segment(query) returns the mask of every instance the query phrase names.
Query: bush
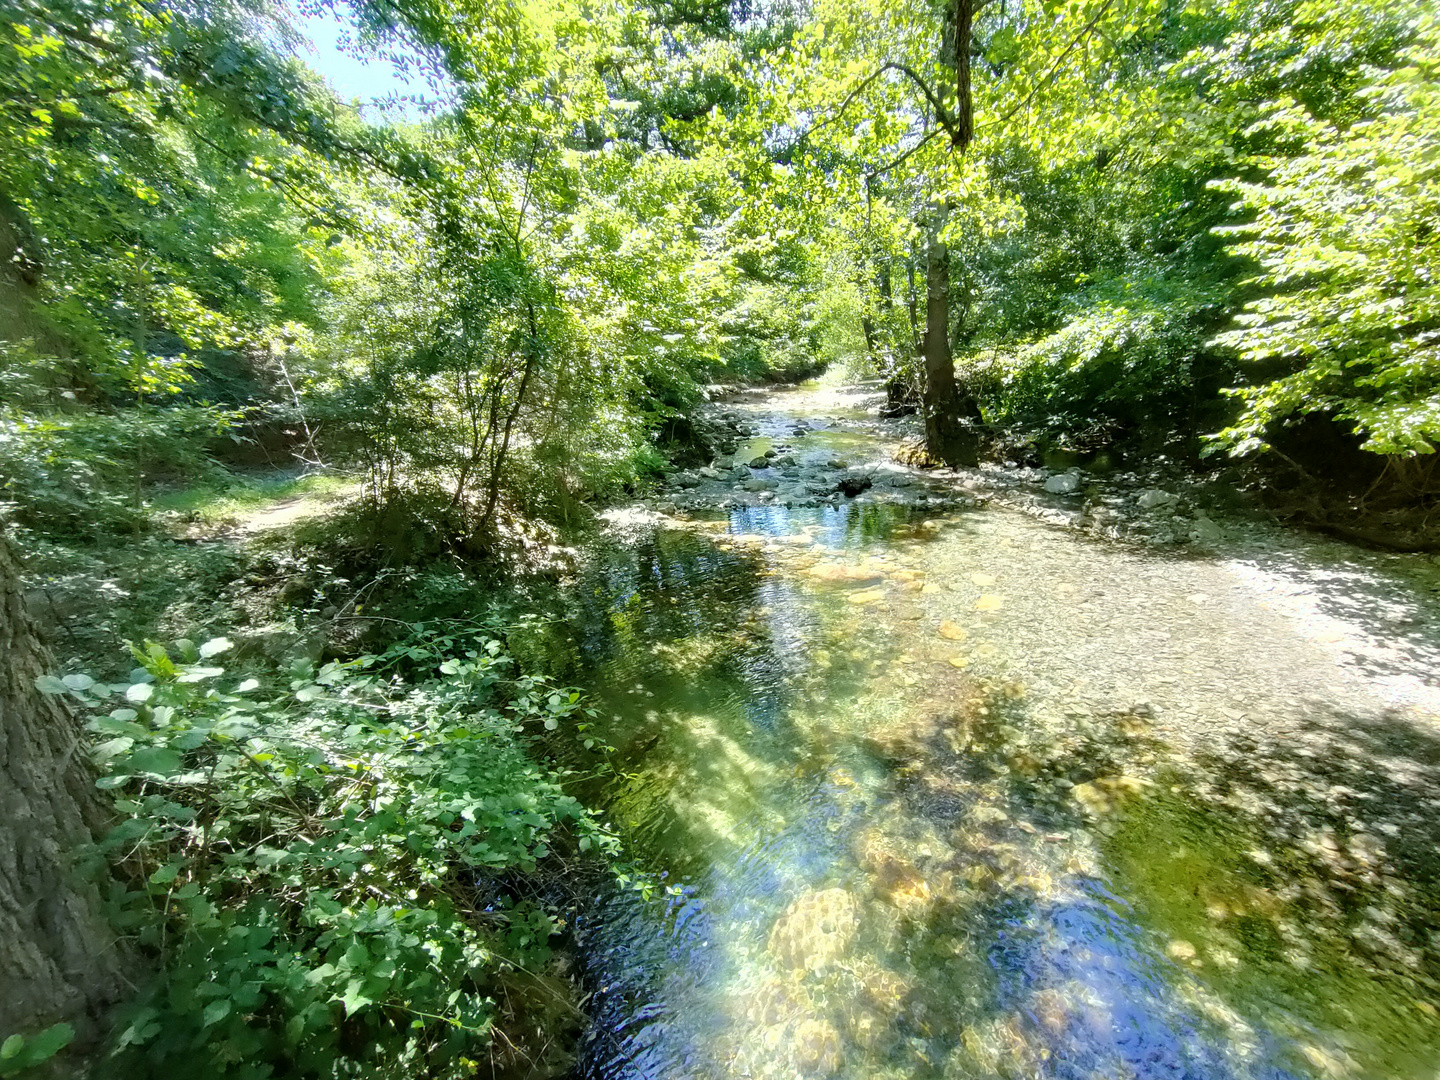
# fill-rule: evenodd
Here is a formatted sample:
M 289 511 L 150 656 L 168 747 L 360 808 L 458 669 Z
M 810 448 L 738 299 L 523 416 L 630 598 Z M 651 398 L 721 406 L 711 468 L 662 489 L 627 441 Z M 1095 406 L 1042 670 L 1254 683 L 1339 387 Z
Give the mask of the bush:
M 145 519 L 144 486 L 149 481 L 164 478 L 220 482 L 225 470 L 206 455 L 206 443 L 229 422 L 226 415 L 204 405 L 165 409 L 127 409 L 110 412 L 76 411 L 23 412 L 13 409 L 0 411 L 0 494 L 14 504 L 19 522 L 49 533 L 94 534 L 133 528 Z
M 1280 376 L 1232 391 L 1246 407 L 1237 422 L 1216 437 L 1216 445 L 1239 455 L 1266 448 L 1273 429 L 1315 413 L 1330 416 L 1362 439 L 1363 450 L 1403 457 L 1434 453 L 1440 438 L 1440 245 L 1435 238 L 1440 209 L 1440 17 L 1427 16 L 1406 64 L 1390 72 L 1374 73 L 1361 96 L 1370 114 L 1347 126 L 1325 122 L 1296 104 L 1277 109 L 1268 124 L 1306 147 L 1303 155 L 1260 159 L 1268 174 L 1263 182 L 1227 181 L 1217 186 L 1235 195 L 1251 220 L 1219 231 L 1232 238 L 1235 252 L 1256 261 L 1263 295 L 1251 301 L 1220 340 L 1261 372 L 1280 366 Z
M 111 1075 L 448 1077 L 470 1076 L 495 1022 L 494 983 L 508 970 L 543 966 L 555 924 L 544 911 L 491 891 L 481 912 L 475 902 L 479 877 L 534 870 L 563 840 L 583 852 L 614 854 L 616 842 L 560 785 L 561 776 L 528 757 L 526 745 L 549 730 L 587 727 L 578 695 L 517 671 L 500 643 L 477 633 L 419 632 L 389 651 L 319 668 L 300 660 L 283 680 L 230 677 L 217 661 L 231 646 L 226 639 L 131 648 L 139 664 L 126 682 L 106 685 L 83 675 L 38 680 L 39 690 L 73 698 L 93 713 L 94 757 L 123 817 L 102 846 L 121 874 L 111 896 L 117 924 L 163 963 L 163 973 L 122 1018 L 113 1049 Z
M 1067 321 L 1058 330 L 1009 351 L 973 354 L 966 363 L 970 384 L 983 398 L 989 419 L 1034 424 L 1062 433 L 1099 424 L 1127 426 L 1178 421 L 1195 401 L 1196 362 L 1204 352 L 1203 326 L 1219 307 L 1216 298 L 1191 283 L 1178 285 L 1160 277 L 1135 280 L 1118 279 L 1094 288 L 1070 308 Z

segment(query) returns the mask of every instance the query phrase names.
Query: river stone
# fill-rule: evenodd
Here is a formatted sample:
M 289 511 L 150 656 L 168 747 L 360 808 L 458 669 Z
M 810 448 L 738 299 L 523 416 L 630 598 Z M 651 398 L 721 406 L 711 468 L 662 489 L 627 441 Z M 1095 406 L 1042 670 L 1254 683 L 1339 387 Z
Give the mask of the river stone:
M 719 468 L 706 466 L 698 470 L 700 476 L 706 479 L 713 480 L 719 480 L 724 475 Z
M 763 456 L 768 459 L 772 459 L 778 456 L 778 453 L 775 449 L 771 448 L 764 451 Z
M 870 1006 L 883 1016 L 892 1017 L 899 1014 L 906 996 L 912 989 L 911 981 L 891 970 L 877 966 L 860 967 L 856 972 L 864 996 Z
M 866 605 L 883 601 L 885 597 L 884 589 L 878 588 L 872 588 L 850 594 L 847 598 L 849 603 L 857 605 Z
M 1143 491 L 1136 502 L 1141 510 L 1150 510 L 1175 503 L 1179 499 L 1175 494 L 1154 488 Z
M 743 486 L 745 490 L 752 492 L 763 492 L 774 491 L 778 489 L 779 485 L 778 481 L 770 479 L 754 478 L 745 482 Z
M 904 914 L 914 916 L 923 912 L 932 901 L 931 888 L 925 876 L 909 857 L 914 846 L 902 837 L 889 834 L 879 829 L 870 829 L 861 835 L 856 846 L 857 860 L 870 876 L 870 884 L 876 894 Z
M 742 1008 L 742 1018 L 750 1023 L 768 1027 L 789 1023 L 791 1019 L 809 1008 L 809 1003 L 804 997 L 800 987 L 786 980 L 779 978 L 766 981 L 746 996 Z
M 835 965 L 846 953 L 857 931 L 856 905 L 850 893 L 840 887 L 804 893 L 790 904 L 772 928 L 767 948 L 777 961 L 793 969 L 805 969 L 819 973 Z
M 763 456 L 758 456 L 747 462 L 750 469 L 761 469 L 768 468 L 770 464 L 769 459 Z
M 1078 525 L 1084 515 L 1079 511 L 1066 511 L 1053 508 L 1044 508 L 1034 515 L 1039 520 L 1051 524 L 1069 527 Z
M 804 573 L 808 576 L 825 581 L 847 581 L 851 582 L 874 581 L 883 577 L 883 572 L 879 569 L 828 562 L 820 562 L 806 569 Z
M 1206 516 L 1202 514 L 1196 516 L 1189 533 L 1189 537 L 1192 542 L 1200 544 L 1215 544 L 1224 539 L 1224 533 L 1220 526 Z
M 1144 792 L 1144 781 L 1134 777 L 1122 775 L 1097 779 L 1075 785 L 1071 790 L 1071 794 L 1091 815 L 1102 816 L 1115 810 L 1128 799 Z
M 1080 478 L 1077 473 L 1067 472 L 1049 477 L 1044 483 L 1043 487 L 1045 491 L 1057 494 L 1068 494 L 1077 491 L 1080 485 Z
M 866 1050 L 873 1050 L 892 1037 L 891 1027 L 886 1021 L 872 1010 L 850 1003 L 851 1007 L 847 1009 L 844 1015 L 847 1033 L 852 1042 Z
M 811 1076 L 829 1076 L 839 1069 L 841 1062 L 840 1037 L 835 1028 L 827 1021 L 817 1018 L 808 1018 L 796 1026 L 793 1037 L 792 1048 L 796 1063 L 804 1074 Z

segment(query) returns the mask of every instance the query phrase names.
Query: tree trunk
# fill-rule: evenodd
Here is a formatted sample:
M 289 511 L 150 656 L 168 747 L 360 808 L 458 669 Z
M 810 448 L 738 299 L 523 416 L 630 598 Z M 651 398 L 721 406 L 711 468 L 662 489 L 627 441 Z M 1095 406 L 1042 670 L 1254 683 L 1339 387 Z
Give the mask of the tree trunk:
M 880 370 L 881 360 L 879 343 L 875 324 L 869 310 L 868 299 L 865 293 L 865 282 L 863 276 L 857 282 L 857 293 L 860 298 L 861 308 L 860 323 L 868 360 L 872 371 Z
M 907 256 L 906 269 L 907 299 L 907 310 L 914 354 L 919 355 L 923 349 L 923 338 L 918 316 L 918 292 L 916 280 L 918 257 L 912 246 L 911 254 Z
M 949 207 L 940 206 L 933 214 L 927 242 L 926 263 L 926 328 L 923 343 L 923 356 L 926 375 L 925 405 L 926 444 L 930 454 L 950 466 L 978 464 L 979 439 L 977 431 L 970 421 L 979 420 L 979 410 L 972 398 L 961 390 L 956 381 L 949 339 L 950 286 L 949 253 L 941 238 Z
M 48 673 L 49 661 L 26 610 L 17 561 L 0 526 L 0 1041 L 12 1033 L 32 1034 L 63 1020 L 76 1025 L 80 1048 L 100 1034 L 103 1011 L 120 996 L 124 983 L 121 952 L 103 916 L 99 889 L 75 870 L 71 858 L 106 826 L 107 812 L 88 765 L 78 723 L 58 698 L 40 694 L 33 686 L 37 676 Z
M 932 216 L 927 240 L 926 263 L 926 325 L 923 348 L 926 376 L 925 408 L 926 444 L 929 454 L 951 466 L 978 464 L 980 411 L 972 396 L 956 381 L 949 337 L 950 289 L 949 254 L 941 238 L 949 210 L 948 205 L 941 205 Z M 941 46 L 942 60 L 955 66 L 956 103 L 947 128 L 956 154 L 964 154 L 973 138 L 973 103 L 971 91 L 970 62 L 974 0 L 957 0 Z

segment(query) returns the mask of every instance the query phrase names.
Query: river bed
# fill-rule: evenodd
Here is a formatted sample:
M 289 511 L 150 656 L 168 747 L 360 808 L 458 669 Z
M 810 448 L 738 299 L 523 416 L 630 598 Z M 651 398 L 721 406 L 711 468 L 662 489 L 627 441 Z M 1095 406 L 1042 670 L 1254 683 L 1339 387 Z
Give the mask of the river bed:
M 601 712 L 594 731 L 612 746 L 616 772 L 592 793 L 640 861 L 666 875 L 663 898 L 616 889 L 576 917 L 594 1017 L 576 1075 L 599 1078 L 1268 1077 L 1440 1077 L 1440 574 L 1434 564 L 1248 525 L 1206 550 L 1159 550 L 1097 541 L 1000 505 L 979 505 L 962 475 L 917 500 L 908 479 L 848 497 L 779 499 L 721 469 L 711 486 L 734 488 L 729 504 L 659 515 L 641 506 L 617 513 L 572 594 L 568 651 Z M 813 481 L 824 469 L 891 468 L 898 444 L 875 424 L 861 392 L 826 385 L 737 403 L 753 433 L 735 461 L 778 449 Z

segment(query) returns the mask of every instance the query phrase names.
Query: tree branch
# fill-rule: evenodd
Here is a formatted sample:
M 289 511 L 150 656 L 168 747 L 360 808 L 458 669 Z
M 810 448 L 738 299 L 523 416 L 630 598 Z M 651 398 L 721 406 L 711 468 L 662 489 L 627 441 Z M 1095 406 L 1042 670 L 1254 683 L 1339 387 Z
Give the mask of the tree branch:
M 1104 0 L 1099 10 L 1091 20 L 1061 53 L 1052 64 L 1045 76 L 1035 84 L 1024 98 L 999 118 L 981 126 L 982 130 L 1005 124 L 1032 101 L 1042 89 L 1046 88 L 1054 79 L 1060 66 L 1074 49 L 1095 30 L 1101 20 L 1115 0 Z
M 904 152 L 894 160 L 879 167 L 866 174 L 867 181 L 872 180 L 882 174 L 897 168 L 920 150 L 934 138 L 946 129 L 937 126 L 914 146 Z
M 945 130 L 953 135 L 955 121 L 938 97 L 920 75 L 907 65 L 897 62 L 887 62 L 853 88 L 842 101 L 836 112 L 807 130 L 798 141 L 802 141 L 830 124 L 840 120 L 848 108 L 861 93 L 888 71 L 897 71 L 915 83 L 936 113 L 937 120 Z

